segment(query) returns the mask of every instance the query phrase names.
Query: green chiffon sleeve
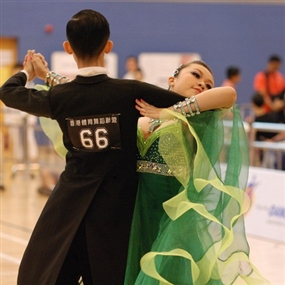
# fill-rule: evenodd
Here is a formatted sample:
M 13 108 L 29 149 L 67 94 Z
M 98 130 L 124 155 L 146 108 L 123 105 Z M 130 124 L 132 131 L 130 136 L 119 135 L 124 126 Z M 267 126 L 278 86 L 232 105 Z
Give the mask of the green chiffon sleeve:
M 238 107 L 234 106 L 231 110 L 218 110 L 205 112 L 197 116 L 187 118 L 177 113 L 166 110 L 182 122 L 185 128 L 184 136 L 172 138 L 172 146 L 166 136 L 160 136 L 159 149 L 161 155 L 176 177 L 183 185 L 177 195 L 163 203 L 165 215 L 160 225 L 160 230 L 150 252 L 144 255 L 141 260 L 141 270 L 135 284 L 173 284 L 178 285 L 183 284 L 212 285 L 223 284 L 246 284 L 251 285 L 270 284 L 250 261 L 249 254 L 249 247 L 246 237 L 243 215 L 250 207 L 250 199 L 245 190 L 247 184 L 249 163 L 248 146 L 247 138 Z M 191 160 L 187 161 L 181 156 L 186 152 L 195 152 Z M 181 169 L 187 169 L 187 173 Z
M 45 134 L 51 141 L 56 152 L 60 157 L 65 158 L 67 151 L 63 143 L 62 136 L 62 132 L 58 124 L 55 120 L 49 119 L 51 118 L 40 117 L 39 119 L 40 125 L 42 129 Z M 50 88 L 45 85 L 41 85 L 37 84 L 34 88 L 38 90 L 47 90 Z

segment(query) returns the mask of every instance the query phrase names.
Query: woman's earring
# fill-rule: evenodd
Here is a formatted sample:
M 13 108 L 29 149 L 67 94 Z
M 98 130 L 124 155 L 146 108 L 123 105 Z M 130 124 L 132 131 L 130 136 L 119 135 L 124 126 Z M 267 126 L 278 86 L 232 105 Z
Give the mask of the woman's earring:
M 168 91 L 169 90 L 175 85 L 172 83 L 170 83 L 168 87 Z

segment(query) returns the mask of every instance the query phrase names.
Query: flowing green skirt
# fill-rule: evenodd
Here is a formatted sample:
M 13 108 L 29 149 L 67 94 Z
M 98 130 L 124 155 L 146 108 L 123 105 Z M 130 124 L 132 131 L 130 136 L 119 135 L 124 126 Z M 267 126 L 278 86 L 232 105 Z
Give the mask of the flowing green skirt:
M 177 131 L 172 130 L 170 137 L 170 131 L 160 131 L 159 140 L 159 152 L 174 175 L 169 177 L 157 174 L 141 173 L 131 233 L 125 285 L 141 284 L 150 285 L 168 284 L 183 285 L 249 284 L 247 285 L 269 284 L 250 261 L 249 254 L 249 247 L 246 237 L 243 215 L 249 208 L 250 201 L 246 191 L 248 172 L 248 147 L 246 134 L 237 106 L 231 110 L 230 118 L 226 118 L 223 110 L 206 112 L 187 119 L 177 113 L 173 113 L 183 124 L 183 133 L 178 125 Z

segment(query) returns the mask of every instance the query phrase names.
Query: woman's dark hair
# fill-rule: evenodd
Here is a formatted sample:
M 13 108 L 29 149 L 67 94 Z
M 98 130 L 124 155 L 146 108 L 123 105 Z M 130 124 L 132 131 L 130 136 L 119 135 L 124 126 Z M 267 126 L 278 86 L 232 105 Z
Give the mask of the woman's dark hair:
M 200 60 L 194 60 L 190 62 L 189 63 L 180 65 L 174 72 L 173 75 L 174 77 L 178 76 L 179 72 L 183 69 L 193 64 L 197 64 L 202 66 L 205 67 L 213 76 L 213 73 L 211 69 L 204 61 Z

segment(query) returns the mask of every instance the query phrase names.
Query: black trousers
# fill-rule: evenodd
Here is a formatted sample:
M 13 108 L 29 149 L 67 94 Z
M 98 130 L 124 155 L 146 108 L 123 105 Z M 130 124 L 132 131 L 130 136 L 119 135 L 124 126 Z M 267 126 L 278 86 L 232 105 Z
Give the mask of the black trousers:
M 78 229 L 65 260 L 61 269 L 55 285 L 77 285 L 81 275 L 83 280 L 84 285 L 93 285 L 92 276 L 89 263 L 87 247 L 86 246 L 86 234 L 84 220 L 83 221 Z

